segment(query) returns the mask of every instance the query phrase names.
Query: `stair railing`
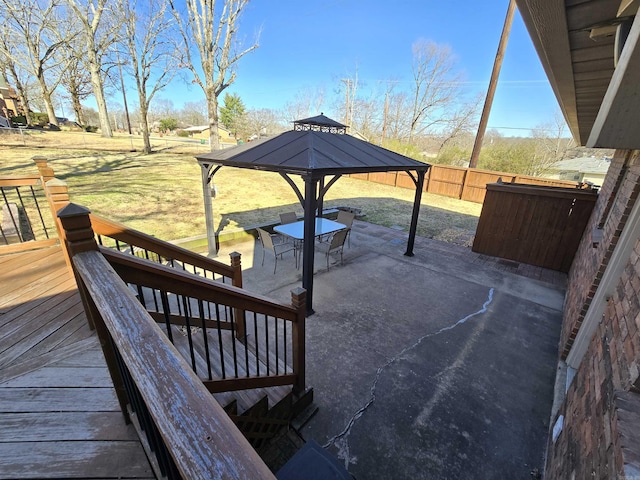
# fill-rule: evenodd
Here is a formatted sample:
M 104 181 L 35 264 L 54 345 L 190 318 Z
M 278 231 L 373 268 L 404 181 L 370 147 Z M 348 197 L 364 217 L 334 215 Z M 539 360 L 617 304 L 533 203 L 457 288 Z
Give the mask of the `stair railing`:
M 0 176 L 0 253 L 12 253 L 55 245 L 58 241 L 55 235 L 55 226 L 52 218 L 47 215 L 46 200 L 43 190 L 40 176 L 34 175 L 32 176 Z
M 184 272 L 98 247 L 87 210 L 70 203 L 58 213 L 65 232 L 65 241 L 85 310 L 96 329 L 125 419 L 134 423 L 148 452 L 157 476 L 169 478 L 185 478 L 274 479 L 273 475 L 177 350 L 146 310 L 131 288 L 120 279 L 117 269 L 123 270 L 122 265 L 144 266 L 148 272 L 157 269 L 174 280 L 187 281 L 203 290 L 226 291 L 235 299 L 250 295 L 234 287 L 191 275 Z M 256 304 L 268 305 L 263 298 L 244 301 L 247 307 Z M 121 259 L 114 269 L 106 257 Z M 304 316 L 304 300 L 298 308 Z

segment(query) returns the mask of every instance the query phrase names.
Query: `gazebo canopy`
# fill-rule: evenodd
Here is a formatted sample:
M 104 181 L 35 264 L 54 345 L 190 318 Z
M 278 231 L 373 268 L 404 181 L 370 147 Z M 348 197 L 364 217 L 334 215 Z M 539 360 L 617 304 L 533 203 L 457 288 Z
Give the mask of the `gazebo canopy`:
M 306 174 L 318 178 L 322 176 L 339 174 L 394 171 L 427 171 L 431 166 L 344 133 L 347 127 L 323 115 L 294 122 L 294 130 L 288 131 L 276 136 L 247 143 L 242 145 L 197 156 L 198 162 L 271 171 L 290 174 Z
M 316 212 L 322 213 L 323 198 L 328 189 L 344 174 L 395 171 L 406 171 L 417 185 L 406 255 L 412 256 L 424 179 L 430 165 L 407 157 L 347 134 L 346 126 L 322 115 L 293 122 L 295 129 L 276 136 L 247 143 L 239 146 L 200 155 L 196 157 L 202 169 L 202 179 L 210 254 L 216 254 L 211 200 L 209 185 L 213 176 L 223 166 L 228 166 L 277 172 L 293 187 L 304 209 L 303 287 L 307 289 L 307 311 L 311 314 L 314 255 L 315 221 Z M 303 195 L 289 175 L 301 175 L 305 183 L 305 190 Z M 325 179 L 328 175 L 333 177 L 325 186 Z

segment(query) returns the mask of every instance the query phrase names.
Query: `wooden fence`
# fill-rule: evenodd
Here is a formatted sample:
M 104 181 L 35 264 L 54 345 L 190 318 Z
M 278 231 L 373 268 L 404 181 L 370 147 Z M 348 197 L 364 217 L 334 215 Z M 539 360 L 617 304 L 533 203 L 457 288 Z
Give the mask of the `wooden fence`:
M 472 249 L 476 252 L 564 272 L 568 272 L 598 196 L 597 191 L 588 189 L 564 188 L 518 184 L 494 183 L 486 186 L 487 190 Z
M 503 182 L 513 182 L 517 183 L 575 188 L 578 183 L 567 181 L 507 173 L 441 165 L 432 165 L 426 175 L 424 191 L 431 193 L 478 203 L 483 203 L 487 184 L 496 182 L 501 178 Z M 407 173 L 403 172 L 375 172 L 377 173 L 351 174 L 351 177 L 403 188 L 415 189 L 415 185 Z

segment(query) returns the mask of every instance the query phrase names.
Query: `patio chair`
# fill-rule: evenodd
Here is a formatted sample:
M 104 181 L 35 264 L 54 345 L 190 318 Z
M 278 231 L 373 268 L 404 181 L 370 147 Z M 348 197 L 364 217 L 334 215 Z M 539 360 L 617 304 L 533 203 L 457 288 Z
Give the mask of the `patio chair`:
M 340 230 L 332 236 L 330 241 L 325 242 L 318 244 L 319 248 L 325 253 L 327 265 L 327 270 L 329 270 L 329 257 L 330 253 L 335 252 L 340 252 L 340 260 L 341 266 L 343 263 L 343 250 L 346 237 L 348 233 L 347 229 L 344 230 Z
M 281 223 L 282 225 L 289 224 L 299 221 L 298 220 L 297 214 L 294 212 L 279 213 Z M 293 240 L 283 235 L 283 242 L 288 242 L 293 241 L 293 244 L 296 249 L 296 255 L 302 251 L 302 247 L 303 243 L 301 240 Z
M 351 229 L 353 222 L 355 218 L 355 214 L 351 212 L 340 210 L 338 213 L 336 221 L 339 223 L 343 224 L 347 227 L 347 231 L 348 245 L 350 249 L 350 237 Z
M 283 254 L 293 250 L 297 269 L 297 252 L 295 246 L 290 243 L 274 243 L 273 238 L 274 236 L 261 228 L 257 228 L 260 240 L 263 248 L 262 255 L 262 266 L 264 266 L 265 251 L 269 250 L 269 251 L 273 252 L 275 261 L 274 264 L 274 275 L 276 272 L 278 257 L 282 258 Z
M 298 221 L 297 213 L 293 212 L 287 212 L 283 213 L 279 213 L 281 224 L 289 224 Z

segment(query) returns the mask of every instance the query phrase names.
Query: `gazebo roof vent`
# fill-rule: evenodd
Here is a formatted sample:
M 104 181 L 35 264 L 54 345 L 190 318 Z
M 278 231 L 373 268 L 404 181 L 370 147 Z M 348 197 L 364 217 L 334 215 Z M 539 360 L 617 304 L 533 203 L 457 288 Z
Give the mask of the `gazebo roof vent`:
M 346 134 L 347 126 L 325 116 L 322 112 L 320 115 L 313 117 L 294 121 L 294 131 L 315 131 L 338 134 Z

